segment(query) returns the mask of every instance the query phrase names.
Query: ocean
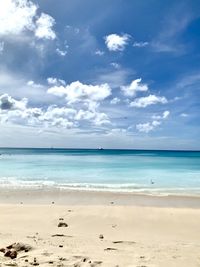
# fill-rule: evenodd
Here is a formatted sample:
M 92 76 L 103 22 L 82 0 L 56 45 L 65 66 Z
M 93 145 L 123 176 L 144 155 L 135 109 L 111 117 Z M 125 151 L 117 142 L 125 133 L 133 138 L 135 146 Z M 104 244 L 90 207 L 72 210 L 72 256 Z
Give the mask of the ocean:
M 140 193 L 149 194 L 200 194 L 200 152 L 190 151 L 129 150 L 124 150 L 72 149 L 39 149 L 29 148 L 25 149 L 15 148 L 0 148 L 0 188 L 25 188 L 29 187 L 40 188 L 58 188 L 63 189 L 86 190 L 111 191 Z

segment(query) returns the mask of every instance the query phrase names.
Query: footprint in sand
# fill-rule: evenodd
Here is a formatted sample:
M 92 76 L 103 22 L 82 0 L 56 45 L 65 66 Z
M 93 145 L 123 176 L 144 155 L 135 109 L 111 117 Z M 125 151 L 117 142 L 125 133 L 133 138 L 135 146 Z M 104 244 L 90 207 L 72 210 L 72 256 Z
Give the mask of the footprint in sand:
M 109 248 L 105 248 L 104 251 L 116 251 L 117 249 L 118 248 L 107 247 Z
M 128 244 L 129 245 L 136 244 L 136 242 L 132 241 L 124 241 L 120 240 L 118 241 L 114 241 L 111 243 L 116 244 Z
M 104 262 L 100 261 L 91 261 L 88 257 L 80 256 L 73 256 L 73 257 L 76 261 L 78 258 L 78 261 L 74 263 L 74 265 L 72 266 L 77 267 L 86 266 L 95 267 L 100 265 Z M 88 265 L 85 265 L 86 264 Z

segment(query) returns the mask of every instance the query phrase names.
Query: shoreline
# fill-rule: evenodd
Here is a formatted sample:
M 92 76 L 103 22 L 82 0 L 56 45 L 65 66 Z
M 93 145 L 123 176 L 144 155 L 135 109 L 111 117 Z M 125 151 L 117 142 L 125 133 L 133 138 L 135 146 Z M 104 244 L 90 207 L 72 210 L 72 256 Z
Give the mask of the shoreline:
M 75 190 L 52 188 L 42 188 L 0 188 L 0 204 L 34 204 L 38 205 L 42 204 L 46 205 L 50 204 L 65 205 L 93 205 L 104 205 L 127 206 L 152 207 L 160 207 L 191 208 L 200 209 L 200 195 L 182 195 L 170 194 L 156 195 L 140 193 L 120 192 L 101 191 L 83 190 Z

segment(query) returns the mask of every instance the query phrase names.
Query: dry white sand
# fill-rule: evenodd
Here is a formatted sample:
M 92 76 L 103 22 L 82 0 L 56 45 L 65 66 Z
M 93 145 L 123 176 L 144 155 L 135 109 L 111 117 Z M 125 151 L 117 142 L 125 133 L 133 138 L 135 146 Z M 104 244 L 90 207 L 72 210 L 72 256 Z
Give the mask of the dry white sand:
M 1 193 L 0 218 L 0 247 L 5 247 L 15 242 L 21 242 L 31 245 L 33 249 L 28 252 L 19 252 L 17 258 L 13 260 L 6 257 L 0 251 L 0 266 L 18 266 L 22 267 L 35 265 L 44 266 L 90 266 L 151 267 L 155 266 L 168 267 L 191 267 L 200 266 L 200 219 L 199 198 L 182 198 L 183 207 L 180 203 L 181 197 L 173 198 L 170 203 L 179 203 L 179 207 L 171 207 L 167 205 L 169 198 L 154 198 L 156 205 L 151 205 L 152 199 L 147 197 L 139 196 L 140 202 L 137 198 L 134 205 L 132 195 L 126 195 L 126 202 L 121 194 L 108 194 L 94 193 L 91 197 L 91 204 L 88 197 L 85 201 L 83 196 L 88 194 L 79 192 L 71 194 L 71 201 L 63 197 L 63 202 L 54 194 L 55 205 L 49 202 L 53 194 L 31 194 L 35 198 L 26 198 L 27 192 L 17 192 L 10 194 L 13 198 L 5 197 L 5 192 Z M 66 222 L 69 227 L 58 227 L 59 222 Z M 21 197 L 23 204 L 14 204 L 19 202 Z M 104 239 L 100 239 L 99 235 L 103 235 Z M 109 203 L 112 198 L 115 203 Z M 76 204 L 74 201 L 76 195 Z

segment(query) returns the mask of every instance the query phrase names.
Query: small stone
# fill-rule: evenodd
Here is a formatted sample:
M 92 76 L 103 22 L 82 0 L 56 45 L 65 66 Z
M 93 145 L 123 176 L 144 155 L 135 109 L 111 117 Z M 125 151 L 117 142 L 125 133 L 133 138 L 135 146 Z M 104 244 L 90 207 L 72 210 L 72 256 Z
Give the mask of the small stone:
M 68 227 L 68 224 L 64 222 L 59 222 L 58 227 Z
M 59 257 L 59 260 L 62 261 L 66 261 L 66 258 L 62 257 Z
M 22 243 L 14 243 L 12 244 L 8 246 L 7 245 L 7 249 L 13 249 L 17 251 L 18 252 L 19 251 L 23 251 L 27 252 L 33 248 L 29 245 Z
M 60 248 L 63 248 L 63 245 L 59 245 Z
M 99 239 L 104 239 L 104 237 L 101 233 L 99 236 Z
M 35 257 L 32 264 L 31 262 L 31 265 L 36 266 L 38 266 L 40 264 L 38 263 L 36 258 Z
M 6 257 L 10 257 L 11 259 L 15 259 L 17 256 L 17 251 L 13 249 L 9 250 L 8 248 L 7 252 L 6 250 L 4 256 Z

